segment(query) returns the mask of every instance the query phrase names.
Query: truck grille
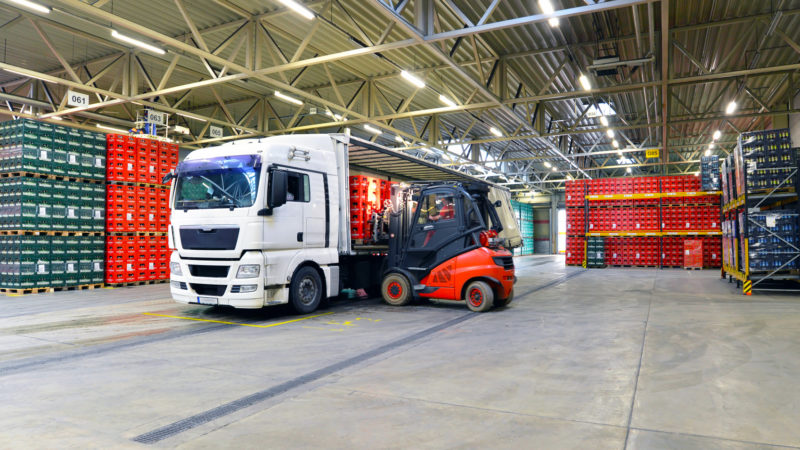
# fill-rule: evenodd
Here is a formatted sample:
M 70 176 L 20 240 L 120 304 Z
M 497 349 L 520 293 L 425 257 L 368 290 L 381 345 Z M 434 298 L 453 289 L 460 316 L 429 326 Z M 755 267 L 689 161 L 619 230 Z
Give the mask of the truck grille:
M 191 283 L 190 285 L 195 292 L 200 295 L 212 296 L 216 296 L 218 297 L 224 295 L 227 287 L 226 285 L 221 285 L 199 284 Z
M 192 276 L 201 277 L 226 278 L 228 275 L 229 270 L 229 266 L 222 266 L 200 265 L 189 265 L 189 269 Z
M 236 248 L 239 232 L 238 227 L 227 228 L 223 227 L 215 228 L 211 227 L 207 228 L 199 227 L 181 227 L 180 232 L 181 246 L 187 250 L 233 250 Z

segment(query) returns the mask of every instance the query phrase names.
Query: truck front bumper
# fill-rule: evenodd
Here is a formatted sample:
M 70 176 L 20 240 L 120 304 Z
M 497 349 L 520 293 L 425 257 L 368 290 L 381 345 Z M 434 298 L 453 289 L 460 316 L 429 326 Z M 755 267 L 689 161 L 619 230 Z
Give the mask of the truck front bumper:
M 180 264 L 181 270 L 179 275 L 171 271 L 170 280 L 170 292 L 172 297 L 176 302 L 188 304 L 215 305 L 225 305 L 243 309 L 258 309 L 270 304 L 285 303 L 285 289 L 264 289 L 265 269 L 262 255 L 258 252 L 246 252 L 239 261 L 219 260 L 197 260 L 180 258 L 177 251 L 172 253 L 171 262 Z M 240 265 L 260 265 L 259 275 L 252 278 L 236 278 Z M 192 273 L 207 275 L 205 276 L 196 276 Z

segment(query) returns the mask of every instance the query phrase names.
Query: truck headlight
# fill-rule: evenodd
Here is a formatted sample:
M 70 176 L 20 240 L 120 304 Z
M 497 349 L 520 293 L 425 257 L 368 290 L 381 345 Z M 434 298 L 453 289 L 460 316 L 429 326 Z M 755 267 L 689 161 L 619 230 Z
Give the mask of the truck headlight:
M 176 262 L 170 262 L 170 270 L 172 274 L 178 276 L 183 276 L 181 268 L 180 263 Z
M 260 265 L 254 264 L 248 264 L 246 265 L 241 265 L 238 270 L 236 278 L 254 278 L 258 276 L 260 272 Z

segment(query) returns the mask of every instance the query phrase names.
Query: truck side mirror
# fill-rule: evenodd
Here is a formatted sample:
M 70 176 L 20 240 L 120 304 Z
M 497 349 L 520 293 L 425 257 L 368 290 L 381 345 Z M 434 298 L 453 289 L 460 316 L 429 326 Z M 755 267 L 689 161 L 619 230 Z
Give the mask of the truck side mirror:
M 270 177 L 267 201 L 267 205 L 270 210 L 283 205 L 287 202 L 288 180 L 288 176 L 287 172 L 280 170 L 273 170 L 269 172 Z
M 162 184 L 166 184 L 171 180 L 176 178 L 175 170 L 174 169 L 169 172 L 165 174 L 162 180 Z

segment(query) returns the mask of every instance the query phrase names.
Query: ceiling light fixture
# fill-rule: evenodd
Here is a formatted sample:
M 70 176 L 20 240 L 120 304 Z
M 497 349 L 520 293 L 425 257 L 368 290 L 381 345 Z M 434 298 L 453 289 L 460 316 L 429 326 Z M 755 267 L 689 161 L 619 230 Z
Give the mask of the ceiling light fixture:
M 278 98 L 287 102 L 293 103 L 298 105 L 302 105 L 303 103 L 302 101 L 293 97 L 291 97 L 282 93 L 278 91 L 274 91 L 274 95 Z
M 729 102 L 726 108 L 726 114 L 731 115 L 729 114 L 733 114 L 736 110 L 737 108 L 737 104 L 736 101 L 733 100 Z
M 632 173 L 632 169 L 633 168 L 629 167 L 627 169 L 626 167 L 626 172 L 628 173 Z
M 326 115 L 330 117 L 336 119 L 334 120 L 341 121 L 343 118 L 343 116 L 332 112 L 333 111 L 327 110 L 326 111 Z
M 382 132 L 381 130 L 371 126 L 367 124 L 366 124 L 362 127 L 366 130 L 374 134 L 381 134 Z
M 721 136 L 721 132 L 720 130 L 716 130 L 713 134 L 713 140 L 719 140 Z
M 615 148 L 619 148 L 619 144 L 617 140 L 615 138 L 612 142 L 613 147 Z
M 410 83 L 414 85 L 418 88 L 424 88 L 426 85 L 424 81 L 416 76 L 405 70 L 401 71 L 401 76 L 405 79 Z
M 544 14 L 551 14 L 555 11 L 553 6 L 550 0 L 539 0 L 538 4 L 540 8 Z M 548 22 L 551 27 L 559 27 L 559 19 L 556 17 L 548 19 Z
M 556 172 L 557 170 L 557 168 L 556 167 L 552 167 L 552 172 Z
M 622 151 L 618 151 L 617 153 L 619 157 L 623 156 L 623 152 Z
M 46 14 L 51 12 L 51 8 L 26 0 L 10 0 L 11 2 L 42 13 Z
M 111 33 L 112 37 L 135 46 L 145 49 L 158 54 L 163 55 L 167 52 L 163 49 L 155 46 L 134 38 L 121 34 L 115 30 L 112 30 Z
M 402 137 L 398 135 L 395 136 L 395 141 L 399 143 L 404 143 L 404 141 Z
M 502 132 L 498 129 L 494 127 L 490 127 L 490 132 L 494 135 L 498 137 L 502 137 Z
M 128 133 L 128 131 L 113 127 L 101 124 L 96 124 L 97 128 L 98 128 L 119 133 Z
M 711 149 L 707 149 L 705 152 L 705 156 L 710 156 L 712 152 Z
M 607 136 L 610 138 L 614 138 L 615 134 L 614 130 L 612 129 L 608 129 L 607 132 Z
M 710 143 L 708 147 L 709 150 L 714 148 L 715 146 L 715 144 L 714 143 Z
M 582 86 L 585 90 L 590 90 L 593 88 L 589 79 L 585 74 L 581 74 L 579 78 L 579 81 Z
M 550 168 L 552 167 L 552 164 L 546 161 L 544 163 L 545 167 Z
M 208 120 L 204 118 L 197 116 L 191 114 L 178 112 L 177 115 L 187 118 L 203 122 L 207 122 Z
M 600 121 L 603 126 L 607 127 L 609 124 L 609 122 L 606 116 L 605 115 L 601 115 L 603 116 L 600 116 Z
M 312 11 L 293 0 L 279 0 L 279 2 L 299 14 L 303 17 L 310 20 L 314 19 L 315 15 Z
M 443 95 L 440 94 L 439 96 L 439 100 L 443 103 L 451 107 L 457 107 L 458 105 L 452 100 Z

